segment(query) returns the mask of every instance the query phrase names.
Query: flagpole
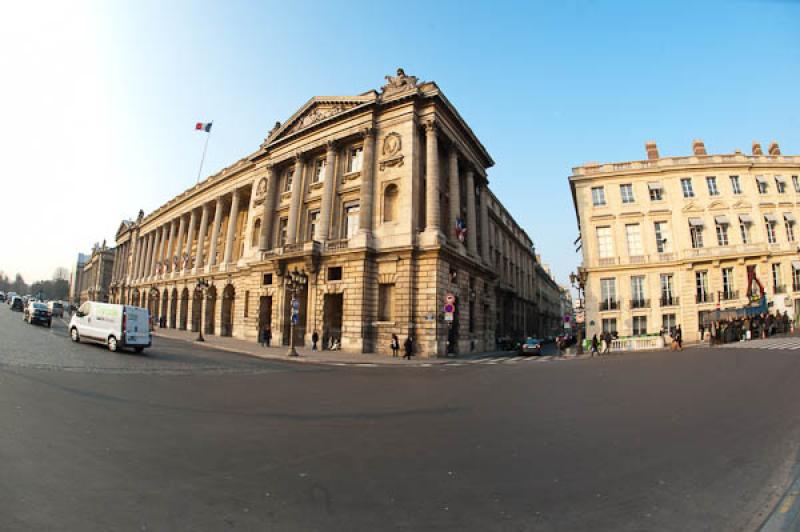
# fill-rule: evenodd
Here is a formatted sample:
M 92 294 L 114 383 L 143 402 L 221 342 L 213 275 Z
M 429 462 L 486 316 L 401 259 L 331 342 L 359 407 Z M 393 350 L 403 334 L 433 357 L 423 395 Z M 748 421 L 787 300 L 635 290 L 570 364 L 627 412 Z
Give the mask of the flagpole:
M 204 159 L 206 154 L 207 148 L 211 133 L 211 130 L 209 130 L 206 139 L 204 146 L 204 149 L 202 154 L 200 166 L 198 171 L 197 182 L 198 184 L 199 182 L 202 171 L 202 168 L 204 163 Z M 209 123 L 213 125 L 213 121 Z

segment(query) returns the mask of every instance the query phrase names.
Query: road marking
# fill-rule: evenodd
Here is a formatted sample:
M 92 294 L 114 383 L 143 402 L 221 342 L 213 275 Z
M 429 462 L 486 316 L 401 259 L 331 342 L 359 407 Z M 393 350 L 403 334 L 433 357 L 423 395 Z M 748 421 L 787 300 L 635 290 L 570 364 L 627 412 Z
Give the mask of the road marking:
M 782 515 L 788 513 L 791 509 L 794 503 L 800 495 L 800 492 L 790 492 L 785 498 L 780 507 L 779 511 Z

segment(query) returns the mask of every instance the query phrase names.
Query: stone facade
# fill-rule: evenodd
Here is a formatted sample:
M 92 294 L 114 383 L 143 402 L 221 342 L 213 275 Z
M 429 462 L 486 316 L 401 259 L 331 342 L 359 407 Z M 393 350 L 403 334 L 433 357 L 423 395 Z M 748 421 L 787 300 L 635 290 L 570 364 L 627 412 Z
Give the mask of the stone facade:
M 79 304 L 88 301 L 110 302 L 110 286 L 114 269 L 115 249 L 107 247 L 105 241 L 100 245 L 95 245 L 92 250 L 91 254 L 82 269 Z
M 79 252 L 77 260 L 70 277 L 69 300 L 71 303 L 76 304 L 80 303 L 81 292 L 83 291 L 83 283 L 84 267 L 89 260 L 89 256 Z
M 776 142 L 771 144 L 767 154 L 754 142 L 751 156 L 742 153 L 707 155 L 703 141 L 693 142 L 693 155 L 686 157 L 660 157 L 655 142 L 646 143 L 647 160 L 608 164 L 589 163 L 573 169 L 570 182 L 582 240 L 583 267 L 586 272 L 586 325 L 588 338 L 605 328 L 613 328 L 624 336 L 653 333 L 681 324 L 685 340 L 697 339 L 700 325 L 714 317 L 716 310 L 743 308 L 752 302 L 752 292 L 756 287 L 747 271 L 754 272 L 765 289 L 770 312 L 785 310 L 796 319 L 800 311 L 800 266 L 795 221 L 800 214 L 800 156 L 783 156 Z
M 508 297 L 512 306 L 527 309 L 530 323 L 536 322 L 539 265 L 530 239 L 488 190 L 487 169 L 494 164 L 487 151 L 434 82 L 421 82 L 399 70 L 380 90 L 347 97 L 314 97 L 284 123 L 276 123 L 258 150 L 180 194 L 155 211 L 122 223 L 117 234 L 117 257 L 111 291 L 114 301 L 147 306 L 170 327 L 196 330 L 203 324 L 205 332 L 258 340 L 259 332 L 269 326 L 273 345 L 288 344 L 292 301 L 286 286 L 287 274 L 296 271 L 307 276 L 306 287 L 296 295 L 299 309 L 294 343 L 308 345 L 315 329 L 327 347 L 334 337 L 344 349 L 388 353 L 392 333 L 414 339 L 419 356 L 438 356 L 449 350 L 460 352 L 492 350 L 504 321 L 496 306 L 498 290 Z M 442 309 L 448 293 L 457 297 L 453 322 L 446 321 Z M 520 319 L 515 333 L 534 332 Z M 198 288 L 200 278 L 211 284 L 208 289 Z

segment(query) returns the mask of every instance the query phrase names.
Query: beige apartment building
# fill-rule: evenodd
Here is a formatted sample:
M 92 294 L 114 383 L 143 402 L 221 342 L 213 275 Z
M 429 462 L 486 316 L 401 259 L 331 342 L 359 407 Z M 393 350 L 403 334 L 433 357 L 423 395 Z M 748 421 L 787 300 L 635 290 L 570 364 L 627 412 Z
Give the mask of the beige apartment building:
M 587 337 L 605 330 L 618 332 L 620 336 L 638 336 L 681 325 L 686 340 L 697 339 L 700 326 L 715 318 L 717 310 L 738 309 L 755 306 L 762 284 L 769 312 L 786 311 L 795 321 L 800 314 L 800 251 L 796 222 L 800 212 L 800 156 L 784 156 L 774 141 L 764 154 L 759 143 L 753 143 L 752 153 L 708 155 L 702 141 L 695 140 L 691 156 L 660 157 L 655 142 L 646 143 L 647 160 L 604 164 L 590 163 L 574 168 L 569 180 L 581 235 L 585 280 L 585 307 Z
M 532 242 L 488 188 L 488 170 L 494 163 L 481 142 L 435 83 L 419 81 L 400 70 L 380 89 L 353 96 L 314 97 L 283 123 L 276 123 L 257 150 L 170 200 L 155 211 L 121 223 L 117 233 L 117 254 L 111 287 L 112 300 L 146 306 L 169 327 L 256 340 L 265 327 L 271 329 L 273 345 L 289 344 L 292 293 L 288 283 L 293 274 L 305 280 L 296 293 L 297 306 L 296 345 L 308 345 L 315 330 L 326 347 L 335 338 L 344 349 L 388 353 L 392 334 L 414 338 L 417 353 L 426 356 L 494 349 L 496 336 L 535 334 L 541 318 L 540 298 L 558 302 L 557 284 L 542 283 Z M 448 300 L 454 300 L 454 313 L 444 313 Z

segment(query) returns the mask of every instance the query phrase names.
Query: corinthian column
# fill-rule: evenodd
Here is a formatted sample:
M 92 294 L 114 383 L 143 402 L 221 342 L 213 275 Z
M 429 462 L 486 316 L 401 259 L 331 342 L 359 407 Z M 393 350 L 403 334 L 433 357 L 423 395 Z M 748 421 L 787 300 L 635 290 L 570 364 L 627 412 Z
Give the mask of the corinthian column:
M 477 230 L 475 198 L 476 199 L 473 169 L 469 168 L 466 172 L 466 196 L 467 218 L 466 222 L 467 228 L 467 247 L 470 254 L 476 257 L 478 256 L 477 243 Z
M 439 195 L 440 183 L 438 149 L 437 127 L 434 120 L 430 119 L 424 123 L 426 135 L 426 221 L 425 234 L 422 239 L 424 244 L 431 245 L 440 243 L 444 237 L 441 232 Z
M 182 268 L 182 259 L 186 229 L 186 218 L 184 214 L 181 214 L 179 218 L 179 223 L 176 246 L 173 253 L 173 257 L 178 257 L 177 258 L 177 266 L 174 258 L 172 260 L 171 272 L 180 271 Z
M 450 220 L 447 228 L 450 232 L 448 236 L 456 242 L 460 249 L 463 249 L 455 231 L 457 219 L 460 217 L 460 184 L 458 162 L 458 152 L 454 146 L 449 152 L 448 170 L 449 172 L 449 210 Z
M 207 234 L 209 211 L 210 210 L 209 203 L 204 203 L 202 206 L 202 212 L 200 225 L 197 242 L 195 269 L 199 272 L 204 265 L 204 260 L 205 242 Z
M 274 209 L 277 190 L 277 184 L 278 178 L 276 170 L 271 164 L 267 168 L 267 191 L 263 206 L 262 215 L 261 235 L 259 241 L 259 249 L 266 250 L 271 248 L 271 235 L 274 216 Z
M 214 220 L 213 222 L 211 240 L 209 248 L 208 266 L 208 270 L 217 264 L 217 253 L 219 234 L 222 221 L 223 201 L 221 195 L 216 199 Z
M 196 210 L 193 208 L 190 214 L 190 218 L 189 225 L 187 231 L 185 254 L 184 255 L 187 259 L 191 256 L 192 246 L 196 224 Z M 182 269 L 186 270 L 190 268 L 188 268 L 188 259 L 186 267 L 183 264 L 183 256 L 181 260 Z
M 164 256 L 164 263 L 163 273 L 165 274 L 172 271 L 173 263 L 173 258 L 174 247 L 176 232 L 176 220 L 172 219 L 169 224 L 169 237 L 166 250 Z
M 228 222 L 226 241 L 223 260 L 223 264 L 228 264 L 232 262 L 234 240 L 237 228 L 237 224 L 240 199 L 240 192 L 237 188 L 233 192 Z
M 489 220 L 488 207 L 489 197 L 487 187 L 484 183 L 480 188 L 481 228 L 480 226 L 481 236 L 481 253 L 485 262 L 491 265 L 492 258 L 490 257 L 489 234 Z
M 287 225 L 287 244 L 294 244 L 297 240 L 297 227 L 300 209 L 303 171 L 303 160 L 299 151 L 295 156 L 295 164 L 294 175 L 291 188 L 291 195 L 289 215 Z
M 373 127 L 369 127 L 364 130 L 363 160 L 361 174 L 361 198 L 360 203 L 359 230 L 368 237 L 371 236 L 373 217 L 374 191 L 374 162 L 375 130 Z
M 325 241 L 329 238 L 333 195 L 335 182 L 336 146 L 333 141 L 328 141 L 327 146 L 326 159 L 325 178 L 319 224 L 316 227 L 316 233 L 313 239 L 321 242 Z
M 144 269 L 142 277 L 145 278 L 149 277 L 151 270 L 152 262 L 152 258 L 155 245 L 155 230 L 149 232 L 147 236 L 146 255 L 144 265 Z

